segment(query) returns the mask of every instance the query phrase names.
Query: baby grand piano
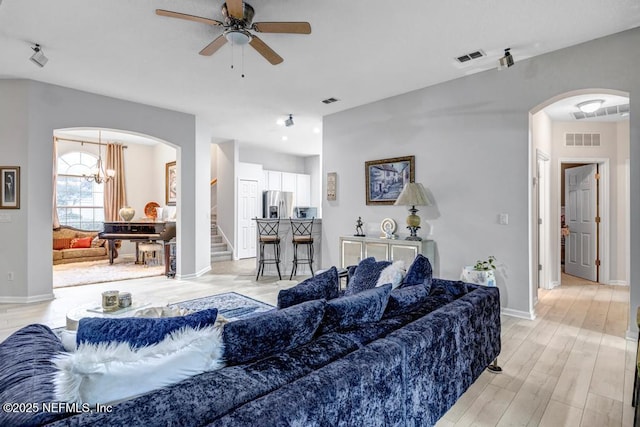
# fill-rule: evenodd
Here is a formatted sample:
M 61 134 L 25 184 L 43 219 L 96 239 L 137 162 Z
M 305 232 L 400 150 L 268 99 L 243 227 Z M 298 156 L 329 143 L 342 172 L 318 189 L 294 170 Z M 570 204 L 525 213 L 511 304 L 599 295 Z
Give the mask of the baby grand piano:
M 166 222 L 148 220 L 150 221 L 123 221 L 105 222 L 103 231 L 99 234 L 99 238 L 107 240 L 109 244 L 109 258 L 110 264 L 113 264 L 113 259 L 117 257 L 116 240 L 128 240 L 136 243 L 136 264 L 140 264 L 138 249 L 138 243 L 148 241 L 163 241 L 166 243 L 176 236 L 176 227 L 175 222 L 171 221 Z

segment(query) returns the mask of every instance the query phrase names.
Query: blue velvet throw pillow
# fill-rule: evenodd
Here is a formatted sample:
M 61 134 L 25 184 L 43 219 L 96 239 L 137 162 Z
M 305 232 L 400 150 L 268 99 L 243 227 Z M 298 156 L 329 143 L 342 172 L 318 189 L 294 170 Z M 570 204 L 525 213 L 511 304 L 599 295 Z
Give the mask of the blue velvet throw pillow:
M 432 267 L 428 258 L 421 254 L 418 254 L 407 271 L 407 273 L 403 281 L 403 286 L 409 286 L 421 284 L 430 285 L 432 278 Z
M 353 295 L 359 292 L 375 287 L 380 273 L 388 266 L 392 263 L 388 261 L 381 261 L 377 262 L 374 257 L 368 257 L 361 261 L 358 265 L 349 281 L 345 295 Z
M 25 404 L 20 411 L 0 410 L 0 426 L 32 426 L 46 424 L 74 414 L 62 412 L 46 412 L 41 410 L 27 411 L 28 408 L 35 409 L 34 403 L 40 405 L 44 402 L 53 402 L 55 398 L 55 388 L 53 382 L 53 377 L 58 368 L 51 362 L 54 356 L 65 351 L 62 343 L 52 331 L 46 326 L 38 324 L 31 324 L 17 331 L 0 344 L 0 402 L 5 403 Z
M 364 323 L 376 322 L 380 320 L 383 315 L 388 302 L 392 287 L 390 283 L 382 286 L 362 291 L 354 295 L 341 297 L 327 302 L 324 319 L 320 328 L 320 333 L 325 333 L 337 330 L 342 330 L 352 328 Z
M 223 331 L 224 357 L 227 365 L 237 365 L 257 360 L 298 347 L 307 343 L 312 339 L 323 318 L 326 303 L 324 299 L 300 303 L 281 310 L 273 310 L 248 318 L 239 320 L 225 324 Z
M 115 342 L 128 342 L 132 348 L 139 348 L 159 343 L 170 333 L 185 327 L 198 329 L 215 324 L 218 310 L 214 308 L 200 311 L 184 316 L 160 318 L 94 318 L 90 317 L 82 318 L 79 322 L 76 340 L 78 346 L 84 343 L 93 344 Z
M 292 288 L 281 290 L 278 295 L 278 300 L 277 305 L 278 309 L 282 309 L 307 301 L 321 299 L 331 300 L 338 297 L 339 289 L 339 281 L 338 272 L 336 267 L 331 267 L 330 269 L 313 277 L 307 279 Z
M 433 279 L 432 281 L 430 294 L 431 293 L 432 295 L 435 291 L 440 290 L 453 297 L 458 298 L 468 293 L 467 283 L 460 281 L 456 281 L 441 279 Z
M 426 301 L 429 296 L 429 289 L 425 286 L 417 285 L 415 286 L 409 286 L 401 288 L 393 289 L 390 294 L 388 303 L 384 314 L 384 318 L 397 316 L 410 313 L 417 309 Z

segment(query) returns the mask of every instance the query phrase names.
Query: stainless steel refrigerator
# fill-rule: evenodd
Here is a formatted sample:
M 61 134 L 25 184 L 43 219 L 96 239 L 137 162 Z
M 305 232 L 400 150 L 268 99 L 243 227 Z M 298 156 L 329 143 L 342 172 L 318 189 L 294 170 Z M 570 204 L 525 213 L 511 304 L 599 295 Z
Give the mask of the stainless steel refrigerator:
M 263 218 L 289 218 L 293 216 L 294 196 L 294 192 L 275 191 L 272 190 L 263 192 Z

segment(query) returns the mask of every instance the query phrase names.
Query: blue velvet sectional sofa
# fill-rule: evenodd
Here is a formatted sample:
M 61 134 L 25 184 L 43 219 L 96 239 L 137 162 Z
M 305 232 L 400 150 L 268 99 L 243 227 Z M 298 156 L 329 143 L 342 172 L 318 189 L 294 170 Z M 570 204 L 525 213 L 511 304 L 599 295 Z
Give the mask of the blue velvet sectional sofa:
M 36 417 L 20 420 L 25 424 L 50 424 L 56 426 L 162 426 L 429 426 L 435 424 L 500 353 L 500 306 L 498 289 L 429 278 L 429 286 L 403 291 L 407 287 L 391 290 L 391 284 L 366 292 L 384 303 L 384 315 L 378 321 L 328 323 L 329 304 L 333 304 L 333 315 L 337 316 L 344 304 L 341 298 L 323 298 L 295 304 L 273 313 L 238 321 L 235 336 L 226 337 L 227 367 L 191 377 L 176 384 L 115 404 L 110 412 L 67 414 L 63 417 Z M 301 335 L 281 333 L 285 338 L 285 346 L 270 352 L 260 344 L 258 336 L 268 334 L 259 322 L 272 316 L 278 316 L 275 321 L 295 325 L 297 317 L 303 310 L 306 314 L 304 328 L 311 331 L 310 339 L 302 339 Z M 32 325 L 26 336 L 32 348 L 38 341 L 41 354 L 34 363 L 43 375 L 47 370 L 46 352 L 63 351 L 54 334 L 43 325 Z M 3 403 L 12 399 L 7 384 L 0 384 L 0 398 Z M 32 392 L 32 399 L 46 399 L 41 388 Z M 12 419 L 3 420 L 0 412 L 0 425 L 11 425 Z M 402 293 L 414 295 L 407 298 Z

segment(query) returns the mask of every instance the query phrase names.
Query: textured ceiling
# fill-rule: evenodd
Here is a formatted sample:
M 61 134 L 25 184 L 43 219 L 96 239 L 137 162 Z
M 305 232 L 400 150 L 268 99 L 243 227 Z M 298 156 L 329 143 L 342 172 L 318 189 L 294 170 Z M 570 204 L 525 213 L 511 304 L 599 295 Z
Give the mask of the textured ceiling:
M 272 66 L 252 49 L 227 45 L 211 57 L 198 56 L 199 51 L 222 32 L 220 28 L 155 15 L 154 10 L 160 8 L 222 20 L 221 1 L 203 0 L 4 0 L 0 5 L 0 78 L 27 78 L 199 115 L 212 126 L 215 138 L 268 146 L 275 150 L 302 155 L 320 154 L 322 133 L 313 133 L 314 128 L 321 130 L 322 116 L 494 67 L 504 48 L 510 47 L 516 61 L 600 37 L 640 25 L 640 2 L 636 0 L 549 0 L 527 1 L 499 0 L 484 1 L 470 0 L 441 1 L 409 0 L 394 2 L 375 0 L 252 0 L 256 12 L 254 21 L 310 21 L 312 35 L 261 34 L 261 38 L 285 59 L 281 65 Z M 34 42 L 40 43 L 50 62 L 40 69 L 28 60 Z M 464 67 L 455 62 L 455 57 L 481 48 L 488 56 Z M 285 118 L 292 112 L 296 126 L 285 128 L 277 125 L 275 120 Z M 336 97 L 341 101 L 326 106 L 321 99 Z

